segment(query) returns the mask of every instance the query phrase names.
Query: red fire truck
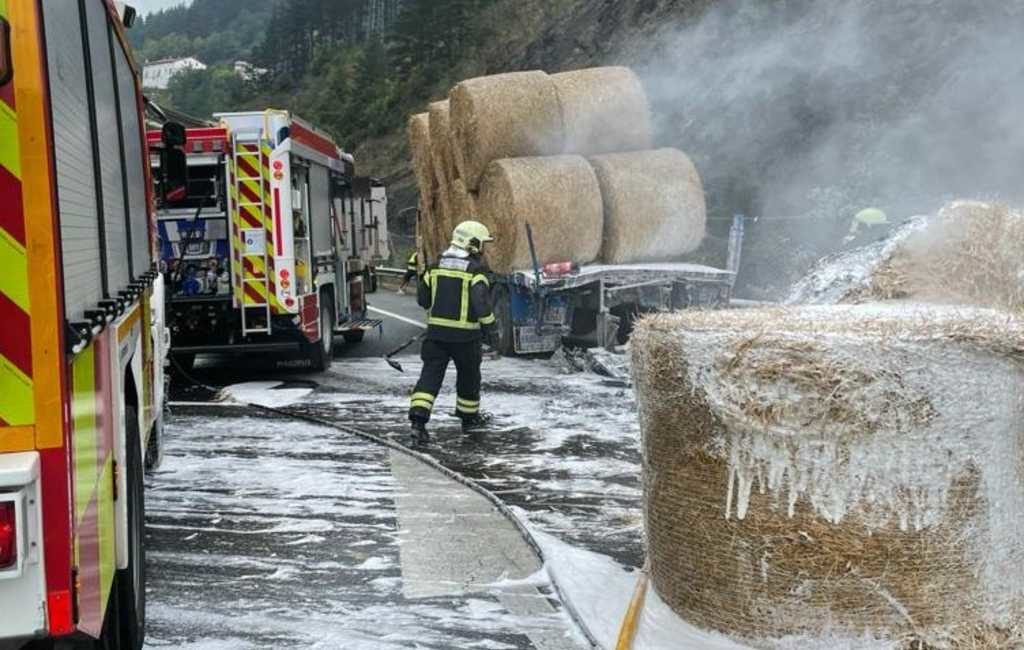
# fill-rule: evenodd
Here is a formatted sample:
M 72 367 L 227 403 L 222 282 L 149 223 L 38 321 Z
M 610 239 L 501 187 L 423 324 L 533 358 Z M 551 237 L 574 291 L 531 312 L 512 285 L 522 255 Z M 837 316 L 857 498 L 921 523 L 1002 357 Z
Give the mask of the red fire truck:
M 141 648 L 144 631 L 144 462 L 157 459 L 163 399 L 162 281 L 153 264 L 154 227 L 138 71 L 125 37 L 126 8 L 109 0 L 0 0 L 0 647 Z
M 371 290 L 373 263 L 387 257 L 386 194 L 382 185 L 372 179 L 356 177 L 352 155 L 342 152 L 329 136 L 284 110 L 216 114 L 218 125 L 177 130 L 172 123 L 148 134 L 157 196 L 158 235 L 161 264 L 167 275 L 167 315 L 172 338 L 171 353 L 179 364 L 188 367 L 199 353 L 300 353 L 321 371 L 331 363 L 335 334 L 357 343 L 366 331 L 380 326 L 381 320 L 368 318 L 366 294 Z

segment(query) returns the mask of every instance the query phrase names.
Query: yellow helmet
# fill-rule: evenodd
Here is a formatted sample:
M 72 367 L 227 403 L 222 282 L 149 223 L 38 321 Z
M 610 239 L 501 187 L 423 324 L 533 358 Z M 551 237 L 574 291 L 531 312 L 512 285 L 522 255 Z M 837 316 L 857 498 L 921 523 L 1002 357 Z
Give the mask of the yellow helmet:
M 481 223 L 473 220 L 469 220 L 461 223 L 454 229 L 452 237 L 452 244 L 457 247 L 473 253 L 478 253 L 482 251 L 483 244 L 494 241 L 490 234 L 488 228 Z

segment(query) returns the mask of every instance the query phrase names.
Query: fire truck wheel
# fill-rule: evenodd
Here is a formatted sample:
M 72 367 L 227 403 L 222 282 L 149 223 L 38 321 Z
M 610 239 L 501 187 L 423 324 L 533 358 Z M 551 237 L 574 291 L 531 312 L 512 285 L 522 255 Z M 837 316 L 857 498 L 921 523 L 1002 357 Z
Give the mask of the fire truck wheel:
M 126 476 L 128 555 L 128 567 L 117 572 L 116 591 L 119 608 L 120 640 L 119 650 L 141 650 L 145 634 L 145 528 L 144 471 L 138 420 L 135 408 L 130 406 L 125 410 L 127 443 Z
M 321 340 L 309 345 L 309 354 L 312 366 L 315 370 L 324 371 L 330 367 L 333 357 L 334 328 L 336 319 L 333 300 L 329 293 L 321 293 L 320 310 L 320 322 Z
M 497 284 L 494 289 L 492 310 L 495 317 L 498 336 L 497 352 L 503 356 L 511 356 L 515 355 L 515 349 L 511 311 L 511 300 L 508 287 L 502 284 Z

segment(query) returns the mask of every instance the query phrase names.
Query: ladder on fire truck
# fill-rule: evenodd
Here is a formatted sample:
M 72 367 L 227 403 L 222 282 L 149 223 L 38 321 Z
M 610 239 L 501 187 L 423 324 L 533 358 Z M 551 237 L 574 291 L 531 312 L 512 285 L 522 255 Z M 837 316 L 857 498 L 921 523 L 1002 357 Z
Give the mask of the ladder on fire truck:
M 262 129 L 240 131 L 232 133 L 232 146 L 231 150 L 234 179 L 235 212 L 232 216 L 240 230 L 242 251 L 239 271 L 241 290 L 241 326 L 243 337 L 252 334 L 272 334 L 270 301 L 273 289 L 270 276 L 270 266 L 267 251 L 265 222 L 269 198 L 266 193 L 264 184 L 261 145 Z M 260 229 L 253 228 L 242 221 L 241 214 L 243 210 L 259 215 Z M 243 157 L 252 157 L 254 154 L 257 161 L 256 167 L 257 175 L 253 176 L 240 164 Z M 252 187 L 258 187 L 258 200 L 252 201 Z M 253 253 L 253 244 L 259 244 L 259 253 Z M 238 240 L 232 237 L 233 245 L 238 245 Z M 249 192 L 243 192 L 243 187 L 249 188 Z M 251 286 L 255 291 L 247 291 Z

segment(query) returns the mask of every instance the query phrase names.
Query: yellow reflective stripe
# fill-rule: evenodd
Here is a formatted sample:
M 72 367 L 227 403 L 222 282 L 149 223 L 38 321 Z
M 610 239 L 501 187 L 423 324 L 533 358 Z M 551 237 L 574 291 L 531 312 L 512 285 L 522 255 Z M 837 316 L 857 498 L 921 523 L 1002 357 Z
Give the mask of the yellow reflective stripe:
M 95 385 L 95 344 L 91 344 L 73 360 L 72 366 L 72 401 L 71 405 L 73 460 L 75 469 L 74 473 L 75 481 L 74 490 L 76 522 L 81 525 L 88 506 L 93 497 L 97 484 L 97 421 Z
M 430 317 L 428 320 L 428 324 L 459 329 L 472 330 L 476 330 L 480 329 L 480 322 L 471 322 L 448 319 L 437 317 Z
M 6 18 L 7 14 L 6 0 L 0 0 L 0 18 Z
M 28 270 L 26 260 L 26 250 L 0 227 L 0 291 L 17 305 L 23 312 L 30 313 L 29 288 Z M 0 206 L 1 210 L 7 206 Z
M 488 279 L 485 275 L 479 274 L 474 276 L 471 284 L 475 286 L 477 284 L 481 282 L 485 283 L 489 288 L 490 284 Z
M 479 412 L 479 405 L 475 406 L 468 406 L 460 404 L 457 404 L 456 411 L 468 414 L 474 414 Z
M 19 141 L 17 133 L 17 124 L 16 113 L 0 100 L 0 165 L 6 169 L 17 178 L 21 179 L 21 168 L 19 152 Z
M 469 400 L 461 398 L 457 398 L 457 404 L 460 404 L 468 406 L 479 406 L 481 400 Z
M 482 325 L 488 325 L 492 324 L 496 322 L 496 318 L 493 313 L 479 319 L 479 323 Z
M 431 394 L 423 392 L 415 392 L 411 397 L 412 400 L 423 400 L 432 403 L 435 401 L 435 396 Z
M 33 385 L 31 379 L 4 357 L 0 355 L 0 401 L 0 418 L 12 425 L 26 425 L 34 422 L 34 402 Z
M 428 411 L 432 411 L 433 407 L 433 403 L 419 400 L 414 400 L 410 403 L 412 408 L 421 408 Z

